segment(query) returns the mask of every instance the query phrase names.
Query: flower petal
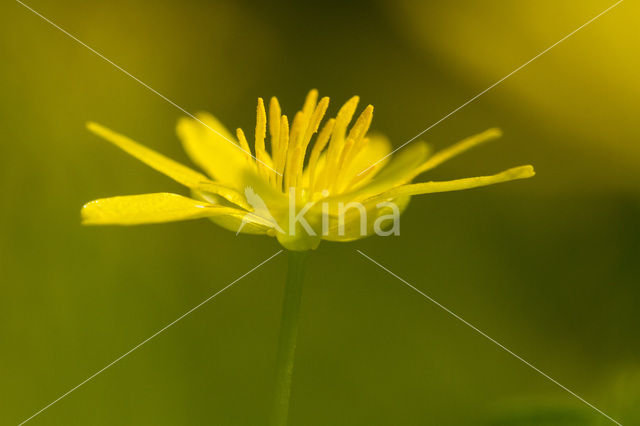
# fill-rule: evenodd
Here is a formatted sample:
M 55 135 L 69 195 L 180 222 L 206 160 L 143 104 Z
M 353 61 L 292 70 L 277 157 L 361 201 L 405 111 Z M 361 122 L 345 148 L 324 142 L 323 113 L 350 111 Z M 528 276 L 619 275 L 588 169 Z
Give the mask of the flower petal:
M 268 234 L 272 236 L 275 235 L 275 231 L 273 227 L 265 225 L 264 223 L 252 220 L 252 215 L 242 214 L 230 214 L 211 217 L 209 219 L 219 226 L 233 232 L 238 233 L 257 235 L 263 235 Z
M 367 214 L 362 216 L 358 209 L 352 208 L 345 211 L 344 216 L 344 223 L 342 233 L 340 229 L 340 221 L 339 216 L 329 216 L 328 221 L 329 226 L 327 231 L 323 233 L 323 240 L 339 242 L 348 242 L 364 238 L 371 235 L 375 232 L 375 222 L 383 216 L 388 216 L 393 212 L 390 208 L 383 206 L 378 206 L 379 202 L 386 201 L 394 203 L 398 208 L 398 213 L 402 213 L 408 206 L 411 196 L 404 196 L 389 200 L 380 200 L 376 199 L 369 202 L 362 203 Z
M 454 157 L 480 144 L 500 137 L 502 134 L 501 130 L 497 128 L 492 128 L 480 133 L 469 137 L 449 147 L 437 152 L 415 170 L 413 177 L 432 169 Z
M 347 166 L 342 172 L 341 180 L 344 184 L 338 189 L 342 190 L 347 188 L 353 183 L 356 187 L 360 187 L 372 179 L 375 175 L 375 171 L 382 169 L 387 163 L 389 158 L 388 154 L 392 151 L 392 146 L 387 137 L 379 134 L 368 135 L 369 141 Z M 373 173 L 363 173 L 361 178 L 357 175 L 372 164 L 375 164 Z
M 185 117 L 180 119 L 177 126 L 177 133 L 182 141 L 185 150 L 192 160 L 196 164 L 217 181 L 237 189 L 243 189 L 242 179 L 248 170 L 255 173 L 256 168 L 250 153 L 241 148 L 237 143 L 235 139 L 217 119 L 208 113 L 199 113 L 197 117 L 199 121 Z
M 239 228 L 241 233 L 261 235 L 266 234 L 271 235 L 274 231 L 274 223 L 270 222 L 273 218 L 259 216 L 254 212 L 249 215 L 247 211 L 238 210 L 237 212 L 219 216 L 210 217 L 209 219 L 216 224 L 230 231 L 238 233 Z M 212 204 L 224 206 L 229 206 L 229 202 L 219 195 L 200 191 L 194 190 L 191 195 L 196 199 L 202 200 Z
M 428 146 L 422 142 L 418 142 L 409 146 L 404 150 L 392 157 L 390 162 L 364 186 L 353 191 L 327 198 L 326 200 L 332 207 L 341 202 L 360 201 L 371 197 L 389 190 L 399 185 L 409 182 L 413 177 L 413 172 L 418 166 L 424 162 L 429 152 Z
M 192 187 L 204 181 L 210 181 L 206 176 L 191 169 L 128 138 L 94 122 L 89 122 L 87 125 L 88 130 L 97 135 L 107 140 L 144 163 L 158 171 L 170 177 L 176 181 L 188 187 Z
M 168 176 L 178 182 L 192 189 L 198 189 L 218 194 L 224 197 L 228 200 L 244 208 L 248 207 L 242 195 L 235 190 L 213 182 L 206 176 L 132 140 L 99 124 L 90 121 L 87 125 L 88 130 L 112 143 L 139 160 L 156 170 Z
M 455 191 L 491 185 L 508 181 L 528 178 L 535 175 L 534 168 L 530 165 L 515 167 L 491 176 L 485 176 L 466 178 L 456 180 L 437 182 L 428 182 L 412 184 L 400 186 L 373 198 L 380 201 L 407 195 L 414 195 L 431 193 Z
M 129 196 L 120 196 L 95 200 L 84 205 L 81 212 L 83 225 L 134 225 L 152 223 L 157 223 L 202 218 L 230 214 L 236 214 L 243 210 L 215 205 L 170 193 L 153 193 Z

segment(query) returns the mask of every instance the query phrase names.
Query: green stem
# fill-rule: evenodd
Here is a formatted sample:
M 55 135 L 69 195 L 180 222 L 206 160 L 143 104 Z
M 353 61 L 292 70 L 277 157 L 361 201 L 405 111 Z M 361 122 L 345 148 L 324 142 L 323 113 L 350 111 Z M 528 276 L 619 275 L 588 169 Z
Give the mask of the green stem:
M 287 426 L 292 376 L 299 321 L 299 316 L 303 282 L 306 260 L 308 252 L 288 251 L 288 270 L 283 303 L 281 324 L 276 363 L 276 375 L 275 400 L 272 421 L 272 426 Z

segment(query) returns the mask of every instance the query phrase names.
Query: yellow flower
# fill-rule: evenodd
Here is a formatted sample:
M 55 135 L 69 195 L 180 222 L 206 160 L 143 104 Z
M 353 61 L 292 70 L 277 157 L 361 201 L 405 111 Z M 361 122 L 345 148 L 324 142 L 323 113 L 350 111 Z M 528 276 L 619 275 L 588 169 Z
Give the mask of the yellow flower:
M 490 129 L 434 154 L 424 142 L 414 142 L 391 158 L 392 147 L 385 137 L 367 133 L 373 116 L 373 106 L 367 106 L 349 128 L 360 98 L 354 97 L 345 103 L 335 117 L 320 125 L 329 104 L 328 97 L 318 100 L 318 91 L 312 90 L 290 124 L 275 97 L 270 100 L 268 116 L 262 99 L 258 100 L 254 148 L 252 152 L 243 130 L 237 129 L 235 138 L 214 116 L 201 112 L 196 118 L 181 118 L 177 126 L 177 132 L 188 155 L 208 176 L 176 162 L 96 123 L 88 123 L 88 129 L 155 169 L 189 188 L 193 198 L 170 193 L 157 193 L 99 199 L 88 203 L 82 209 L 83 223 L 89 225 L 132 225 L 173 221 L 208 217 L 222 227 L 237 232 L 275 236 L 286 249 L 300 251 L 316 248 L 321 240 L 349 241 L 365 237 L 382 229 L 384 220 L 390 221 L 404 210 L 413 195 L 466 189 L 534 176 L 533 166 L 521 166 L 493 175 L 438 182 L 410 183 L 414 178 L 475 145 L 501 136 L 499 129 Z M 268 149 L 266 142 L 267 129 L 270 137 Z

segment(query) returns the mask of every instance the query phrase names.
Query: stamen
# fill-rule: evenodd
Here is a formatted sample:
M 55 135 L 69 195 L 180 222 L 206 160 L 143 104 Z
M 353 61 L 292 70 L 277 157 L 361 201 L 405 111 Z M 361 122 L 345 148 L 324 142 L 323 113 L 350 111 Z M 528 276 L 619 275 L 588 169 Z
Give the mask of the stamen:
M 309 190 L 311 195 L 314 193 L 316 181 L 317 182 L 316 169 L 320 155 L 326 146 L 332 133 L 335 123 L 335 119 L 332 118 L 324 125 L 317 138 L 311 153 L 308 166 L 309 174 Z
M 258 98 L 256 125 L 255 134 L 255 150 L 257 162 L 257 166 L 260 174 L 264 176 L 269 182 L 273 178 L 270 176 L 274 173 L 270 165 L 272 161 L 265 148 L 266 126 L 266 113 L 263 100 L 262 98 Z
M 291 128 L 289 141 L 291 147 L 295 147 L 299 145 L 305 128 L 308 120 L 302 111 L 298 111 L 294 117 Z
M 348 125 L 352 119 L 359 101 L 359 96 L 354 96 L 342 106 L 336 117 L 336 122 L 330 143 L 329 150 L 334 149 L 331 147 L 339 148 L 339 145 L 343 142 Z
M 372 105 L 368 105 L 363 111 L 358 118 L 355 123 L 352 127 L 349 133 L 348 138 L 352 138 L 357 141 L 360 138 L 364 137 L 369 128 L 372 121 L 374 109 Z
M 350 137 L 348 137 L 345 143 L 336 168 L 335 177 L 332 182 L 330 190 L 333 192 L 336 190 L 343 172 L 346 161 L 345 161 L 351 152 L 356 141 Z
M 325 114 L 329 104 L 329 98 L 324 96 L 318 104 L 310 118 L 305 134 L 302 140 L 302 145 L 305 151 L 314 133 L 316 133 Z
M 318 93 L 317 89 L 312 89 L 307 95 L 307 96 L 303 105 L 302 112 L 305 116 L 309 117 L 316 106 L 316 104 L 318 97 Z
M 369 143 L 369 139 L 365 137 L 361 137 L 360 139 L 354 142 L 353 146 L 347 154 L 342 164 L 344 165 L 339 168 L 339 175 L 337 179 L 336 190 L 338 192 L 342 192 L 347 189 L 349 185 L 349 181 L 353 179 L 355 173 L 350 166 L 357 156 Z
M 240 146 L 246 154 L 247 159 L 252 160 L 249 162 L 253 163 L 253 159 L 251 157 L 251 150 L 250 148 L 247 140 L 242 129 L 240 128 L 239 127 L 236 131 L 237 138 L 239 142 Z
M 333 184 L 337 167 L 338 160 L 342 150 L 347 127 L 352 118 L 360 98 L 355 96 L 345 103 L 336 116 L 336 121 L 329 145 L 328 149 L 326 166 L 322 175 L 321 182 L 322 188 L 331 188 Z
M 296 172 L 302 156 L 301 153 L 301 146 L 296 146 L 292 153 L 289 161 L 287 165 L 287 170 L 285 174 L 285 189 L 289 191 L 289 188 L 295 188 L 298 179 L 298 175 Z
M 304 162 L 306 155 L 307 149 L 313 135 L 316 133 L 329 105 L 329 97 L 324 97 L 318 104 L 310 118 L 309 118 L 305 133 L 301 141 L 301 152 L 302 158 L 298 166 L 297 174 L 298 173 L 302 174 L 304 166 Z
M 293 168 L 293 155 L 295 151 L 300 145 L 304 129 L 307 125 L 308 121 L 301 110 L 295 116 L 291 128 L 289 138 L 289 146 L 287 154 L 287 162 L 285 166 L 285 174 L 290 175 L 288 179 L 285 175 L 285 191 L 289 186 L 289 182 L 291 182 L 291 175 L 296 174 L 297 170 Z
M 271 154 L 275 164 L 278 162 L 279 148 L 279 141 L 281 118 L 281 109 L 278 101 L 276 97 L 272 97 L 270 100 L 269 111 L 269 118 L 268 120 L 270 136 L 271 146 Z
M 344 177 L 345 170 L 353 159 L 366 144 L 362 143 L 371 123 L 373 116 L 373 105 L 368 105 L 358 118 L 355 123 L 351 128 L 347 137 L 347 141 L 344 145 L 342 153 L 339 160 L 334 181 L 332 188 L 332 191 L 339 189 L 340 184 Z
M 350 129 L 349 124 L 352 120 L 360 98 L 355 96 L 350 99 L 341 107 L 336 116 L 325 123 L 317 138 L 309 155 L 307 167 L 307 151 L 314 136 L 318 131 L 329 105 L 329 97 L 324 97 L 318 101 L 318 91 L 314 89 L 307 94 L 301 110 L 294 116 L 290 127 L 288 117 L 282 114 L 281 108 L 276 96 L 270 99 L 268 121 L 262 97 L 258 99 L 255 138 L 255 154 L 258 162 L 251 162 L 264 177 L 276 188 L 284 192 L 304 185 L 304 191 L 299 195 L 307 193 L 309 197 L 316 197 L 322 189 L 324 198 L 331 192 L 336 193 L 341 192 L 350 186 L 369 180 L 379 168 L 375 168 L 370 172 L 354 178 L 349 170 L 350 165 L 366 145 L 368 141 L 365 137 L 373 118 L 373 106 L 369 105 L 364 109 Z M 239 144 L 246 150 L 250 149 L 243 132 L 239 128 L 238 133 Z M 270 138 L 270 155 L 266 150 L 266 138 L 267 124 Z M 270 171 L 261 161 L 273 166 L 276 171 Z
M 276 181 L 277 187 L 282 190 L 283 177 L 284 173 L 285 163 L 287 159 L 287 155 L 289 142 L 289 128 L 288 119 L 286 115 L 281 115 L 279 134 L 280 134 L 279 143 L 279 151 L 277 157 L 278 159 L 275 168 L 278 173 Z

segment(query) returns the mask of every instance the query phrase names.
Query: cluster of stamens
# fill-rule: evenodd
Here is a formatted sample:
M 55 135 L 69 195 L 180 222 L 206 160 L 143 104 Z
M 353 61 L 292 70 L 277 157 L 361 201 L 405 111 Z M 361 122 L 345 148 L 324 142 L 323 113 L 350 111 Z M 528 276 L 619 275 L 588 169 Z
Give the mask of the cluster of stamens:
M 282 115 L 278 100 L 272 96 L 269 106 L 269 121 L 262 98 L 258 99 L 254 149 L 255 157 L 250 160 L 255 163 L 258 173 L 276 189 L 286 193 L 293 187 L 298 196 L 312 200 L 347 191 L 356 187 L 375 172 L 376 168 L 371 168 L 361 174 L 352 172 L 353 167 L 349 167 L 357 156 L 370 141 L 366 136 L 373 116 L 373 106 L 367 106 L 347 133 L 347 129 L 355 112 L 359 99 L 356 95 L 345 103 L 335 118 L 327 120 L 318 133 L 321 123 L 329 104 L 329 97 L 324 97 L 318 101 L 318 90 L 312 90 L 306 97 L 302 110 L 296 113 L 291 126 L 286 115 Z M 247 152 L 252 152 L 242 129 L 237 129 L 237 137 L 241 148 Z M 267 150 L 266 143 L 267 123 L 270 137 L 270 154 Z M 314 144 L 310 143 L 317 132 Z M 311 144 L 310 155 L 306 155 Z

